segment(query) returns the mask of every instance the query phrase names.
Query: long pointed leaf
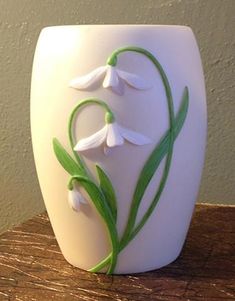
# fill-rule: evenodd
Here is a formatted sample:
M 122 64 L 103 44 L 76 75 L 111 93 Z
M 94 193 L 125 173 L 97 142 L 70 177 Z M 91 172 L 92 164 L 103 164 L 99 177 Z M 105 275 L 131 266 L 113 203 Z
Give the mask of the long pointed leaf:
M 130 238 L 129 236 L 129 240 L 133 239 L 141 229 L 144 225 L 152 213 L 161 197 L 162 192 L 164 189 L 167 178 L 169 172 L 169 168 L 166 168 L 166 165 L 165 168 L 164 173 L 158 188 L 152 202 L 151 203 L 149 207 L 141 219 L 132 232 Z M 188 88 L 186 87 L 184 91 L 180 108 L 177 115 L 178 119 L 177 122 L 174 127 L 174 134 L 176 135 L 174 138 L 176 139 L 177 134 L 178 135 L 185 121 L 188 109 L 189 99 Z
M 83 171 L 76 162 L 67 152 L 63 147 L 58 140 L 59 139 L 54 138 L 53 141 L 53 146 L 54 152 L 58 160 L 64 169 L 71 175 L 84 175 L 84 173 Z
M 167 132 L 153 151 L 143 168 L 137 183 L 136 188 L 133 199 L 138 203 L 141 199 L 146 189 L 148 184 L 156 171 L 167 152 L 170 140 L 170 131 L 168 130 Z M 181 105 L 177 115 L 175 119 L 174 126 L 174 140 L 177 137 L 182 127 L 187 114 L 188 106 L 188 90 L 189 89 L 185 88 L 182 99 Z
M 169 129 L 157 145 L 151 154 L 144 166 L 141 172 L 138 180 L 136 186 L 132 201 L 128 223 L 127 227 L 124 234 L 124 241 L 128 237 L 134 226 L 138 210 L 140 204 L 144 194 L 152 178 L 160 164 L 163 159 L 167 153 L 169 146 L 171 136 L 171 132 Z M 173 130 L 174 140 L 175 140 L 181 130 L 185 120 L 187 114 L 188 108 L 189 98 L 188 89 L 189 88 L 185 87 L 183 94 L 181 103 L 180 108 L 174 121 L 174 126 Z
M 100 190 L 94 182 L 83 176 L 79 176 L 75 175 L 70 179 L 74 179 L 79 182 L 80 185 L 85 189 L 89 196 L 90 196 L 91 200 L 101 216 L 103 217 L 105 223 L 106 223 L 109 233 L 112 245 L 111 265 L 109 268 L 108 273 L 112 273 L 116 265 L 118 252 L 118 235 L 114 220 L 113 219 L 112 215 L 108 206 L 104 199 L 103 193 Z
M 99 179 L 100 183 L 100 187 L 104 195 L 108 205 L 110 209 L 114 219 L 114 220 L 116 224 L 117 216 L 117 204 L 116 197 L 114 189 L 110 180 L 106 174 L 102 169 L 102 168 L 97 165 L 96 166 L 97 172 Z

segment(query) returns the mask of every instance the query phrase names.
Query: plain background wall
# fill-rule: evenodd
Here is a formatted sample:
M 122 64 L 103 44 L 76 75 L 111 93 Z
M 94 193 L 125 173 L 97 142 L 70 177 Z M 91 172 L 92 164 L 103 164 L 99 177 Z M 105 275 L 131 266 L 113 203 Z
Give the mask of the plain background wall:
M 234 105 L 235 89 L 234 85 L 235 21 L 235 0 L 89 0 L 0 0 L 0 165 L 0 232 L 44 210 L 44 207 L 35 171 L 31 146 L 29 113 L 31 69 L 34 51 L 39 33 L 43 27 L 54 25 L 77 24 L 108 24 L 129 23 L 172 24 L 187 25 L 192 27 L 198 42 L 204 67 L 208 101 L 208 142 L 205 167 L 198 201 L 202 202 L 231 204 L 235 202 L 235 109 Z

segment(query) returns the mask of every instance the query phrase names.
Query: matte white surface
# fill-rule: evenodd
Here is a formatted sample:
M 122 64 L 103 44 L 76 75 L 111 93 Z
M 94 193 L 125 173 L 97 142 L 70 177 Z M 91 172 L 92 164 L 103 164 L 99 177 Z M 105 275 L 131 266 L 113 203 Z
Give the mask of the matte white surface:
M 197 201 L 218 204 L 235 204 L 235 158 L 234 154 L 235 144 L 235 107 L 234 103 L 235 87 L 234 79 L 235 67 L 234 61 L 235 53 L 235 37 L 234 33 L 235 23 L 234 13 L 235 9 L 235 0 L 199 0 L 195 1 L 181 0 L 143 0 L 135 0 L 128 6 L 126 0 L 115 0 L 115 9 L 110 13 L 111 6 L 107 5 L 107 0 L 92 1 L 82 0 L 46 0 L 42 1 L 32 0 L 8 0 L 1 2 L 0 17 L 1 21 L 0 32 L 0 91 L 1 95 L 0 108 L 0 127 L 1 131 L 0 138 L 0 192 L 0 234 L 16 225 L 45 210 L 37 179 L 33 160 L 30 134 L 29 111 L 29 96 L 33 57 L 38 36 L 42 28 L 52 25 L 79 24 L 116 24 L 131 23 L 174 24 L 189 25 L 193 30 L 197 39 L 202 59 L 207 90 L 208 118 L 208 139 L 206 157 L 201 187 Z
M 104 223 L 96 213 L 92 206 L 79 213 L 75 212 L 68 206 L 67 195 L 67 182 L 69 177 L 57 161 L 52 148 L 52 138 L 56 136 L 65 148 L 70 151 L 67 135 L 67 123 L 70 112 L 80 99 L 94 96 L 107 102 L 112 108 L 119 123 L 152 139 L 153 144 L 137 146 L 126 143 L 122 146 L 114 148 L 108 156 L 104 155 L 102 148 L 90 152 L 87 156 L 87 162 L 94 172 L 93 162 L 100 164 L 110 177 L 115 188 L 118 201 L 118 229 L 120 236 L 124 229 L 132 196 L 141 168 L 156 144 L 168 128 L 168 116 L 165 92 L 158 73 L 152 63 L 143 55 L 129 52 L 118 56 L 118 68 L 141 76 L 149 82 L 152 88 L 145 91 L 140 91 L 126 87 L 122 97 L 99 85 L 90 91 L 79 91 L 69 87 L 69 82 L 77 76 L 86 74 L 98 67 L 104 65 L 111 52 L 117 48 L 128 45 L 143 47 L 153 53 L 161 63 L 169 79 L 173 94 L 175 113 L 179 107 L 184 87 L 188 85 L 190 98 L 188 115 L 182 130 L 175 143 L 173 158 L 168 180 L 158 205 L 147 223 L 135 239 L 120 253 L 116 273 L 140 272 L 160 267 L 169 263 L 177 257 L 181 249 L 187 232 L 198 190 L 203 163 L 206 137 L 206 110 L 204 82 L 200 58 L 196 42 L 190 28 L 181 26 L 125 26 L 119 25 L 101 26 L 66 26 L 46 28 L 41 32 L 36 51 L 32 79 L 31 112 L 33 147 L 41 189 L 57 240 L 66 259 L 71 263 L 83 269 L 89 269 L 109 253 L 109 241 Z M 104 126 L 104 112 L 95 106 L 88 106 L 79 115 L 76 127 L 78 140 L 89 136 Z M 145 194 L 141 208 L 143 213 L 152 199 L 161 175 L 161 167 Z

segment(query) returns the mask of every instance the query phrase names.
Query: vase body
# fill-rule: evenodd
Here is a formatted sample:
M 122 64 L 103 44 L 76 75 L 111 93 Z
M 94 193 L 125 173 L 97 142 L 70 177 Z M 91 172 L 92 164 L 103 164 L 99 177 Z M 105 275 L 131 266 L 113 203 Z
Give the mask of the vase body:
M 88 270 L 105 258 L 110 252 L 111 244 L 106 225 L 86 194 L 87 203 L 79 212 L 72 210 L 68 203 L 68 174 L 58 161 L 53 150 L 52 140 L 55 136 L 72 157 L 72 153 L 68 137 L 68 120 L 72 110 L 80 101 L 91 97 L 100 99 L 111 107 L 117 121 L 122 126 L 143 134 L 151 140 L 149 144 L 138 146 L 127 141 L 122 145 L 113 148 L 105 155 L 102 146 L 93 149 L 81 155 L 94 181 L 98 181 L 95 167 L 96 163 L 106 172 L 115 190 L 117 202 L 117 218 L 116 227 L 119 238 L 123 235 L 127 222 L 131 204 L 138 179 L 144 165 L 152 152 L 169 128 L 169 115 L 165 91 L 161 76 L 147 56 L 131 51 L 124 52 L 119 56 L 117 65 L 119 69 L 139 75 L 149 83 L 150 89 L 137 90 L 124 82 L 124 90 L 122 96 L 102 86 L 103 78 L 97 79 L 93 86 L 86 89 L 74 89 L 68 86 L 72 79 L 86 74 L 106 64 L 107 59 L 114 50 L 128 45 L 146 49 L 160 62 L 168 78 L 172 93 L 175 117 L 180 108 L 184 88 L 188 87 L 189 94 L 187 116 L 174 144 L 171 162 L 167 179 L 157 205 L 140 231 L 119 253 L 114 273 L 137 273 L 159 268 L 175 260 L 181 251 L 187 233 L 198 192 L 203 165 L 206 139 L 206 105 L 204 81 L 199 51 L 193 34 L 190 28 L 182 26 L 132 25 L 86 25 L 82 26 L 61 26 L 44 28 L 40 35 L 36 49 L 33 67 L 31 93 L 31 124 L 33 148 L 37 172 L 42 193 L 48 214 L 61 251 L 68 262 L 77 267 Z M 75 135 L 77 140 L 90 136 L 104 127 L 104 111 L 98 106 L 92 105 L 81 110 L 75 124 Z M 140 221 L 155 195 L 163 174 L 167 157 L 166 153 L 150 181 L 141 201 L 136 219 L 136 225 Z M 81 189 L 81 193 L 87 193 Z

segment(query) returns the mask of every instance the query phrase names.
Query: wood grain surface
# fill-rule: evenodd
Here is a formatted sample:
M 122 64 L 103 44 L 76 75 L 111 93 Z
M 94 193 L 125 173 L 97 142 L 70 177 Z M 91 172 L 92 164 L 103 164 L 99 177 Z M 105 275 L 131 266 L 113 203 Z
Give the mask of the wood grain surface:
M 190 301 L 212 301 L 235 300 L 235 207 L 219 206 L 197 205 L 187 239 L 183 250 L 179 258 L 173 263 L 162 269 L 147 273 L 124 276 L 108 276 L 101 274 L 92 274 L 74 267 L 67 263 L 61 254 L 54 236 L 46 213 L 40 215 L 13 229 L 6 232 L 0 236 L 0 301 L 9 301 L 15 300 L 22 301 L 45 301 L 58 300 L 73 301 L 77 300 L 96 301 L 150 301 L 154 300 L 169 301 L 185 300 Z

